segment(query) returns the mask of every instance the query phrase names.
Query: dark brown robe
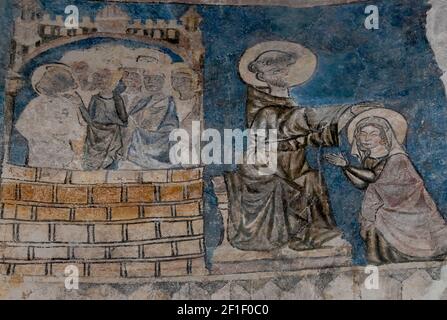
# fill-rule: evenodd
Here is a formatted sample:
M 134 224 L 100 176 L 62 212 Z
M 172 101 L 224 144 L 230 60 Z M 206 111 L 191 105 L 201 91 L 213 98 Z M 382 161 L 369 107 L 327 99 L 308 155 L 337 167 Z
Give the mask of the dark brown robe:
M 122 156 L 123 151 L 122 128 L 127 126 L 128 116 L 121 96 L 115 91 L 112 98 L 105 98 L 99 95 L 92 96 L 88 111 L 83 108 L 81 110 L 84 118 L 88 124 L 86 140 L 84 146 L 84 162 L 83 166 L 85 170 L 94 170 L 107 169 L 115 160 L 119 160 Z
M 278 144 L 277 173 L 272 175 L 260 175 L 256 165 L 242 164 L 236 172 L 227 173 L 225 177 L 229 195 L 229 204 L 228 239 L 233 246 L 242 250 L 266 251 L 280 248 L 291 243 L 308 249 L 317 247 L 340 234 L 336 227 L 331 215 L 325 183 L 320 172 L 311 168 L 306 159 L 306 146 L 338 146 L 337 124 L 332 124 L 319 128 L 315 125 L 309 123 L 306 114 L 306 109 L 297 107 L 292 99 L 275 97 L 250 87 L 247 104 L 247 119 L 250 129 L 278 129 L 278 140 L 284 141 Z

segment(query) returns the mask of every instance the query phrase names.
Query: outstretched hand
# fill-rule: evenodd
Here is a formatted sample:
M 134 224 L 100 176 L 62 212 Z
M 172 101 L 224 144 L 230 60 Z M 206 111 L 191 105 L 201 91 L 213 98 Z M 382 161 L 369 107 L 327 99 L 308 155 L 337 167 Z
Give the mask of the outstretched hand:
M 339 154 L 327 154 L 323 157 L 331 164 L 340 167 L 345 167 L 349 164 L 347 160 L 345 159 L 343 155 Z

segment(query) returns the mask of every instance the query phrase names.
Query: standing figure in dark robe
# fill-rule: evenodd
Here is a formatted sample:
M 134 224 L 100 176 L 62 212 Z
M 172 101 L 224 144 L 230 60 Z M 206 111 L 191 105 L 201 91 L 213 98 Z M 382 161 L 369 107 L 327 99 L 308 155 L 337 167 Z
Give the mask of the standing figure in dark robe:
M 128 117 L 123 100 L 116 88 L 117 83 L 119 79 L 112 71 L 105 69 L 94 74 L 94 82 L 99 93 L 93 96 L 90 102 L 88 110 L 83 110 L 83 115 L 88 124 L 86 141 L 84 147 L 84 170 L 90 170 L 107 169 L 118 160 L 121 159 L 123 150 L 122 130 L 127 124 Z
M 156 169 L 172 167 L 169 157 L 169 152 L 173 143 L 169 140 L 169 136 L 172 131 L 179 128 L 179 122 L 174 99 L 166 91 L 166 76 L 161 67 L 155 67 L 145 72 L 143 76 L 145 92 L 147 96 L 139 101 L 129 112 L 129 117 L 132 122 L 134 129 L 131 135 L 130 141 L 127 153 L 127 160 L 132 163 L 142 168 L 149 169 Z
M 235 247 L 242 250 L 268 251 L 287 246 L 295 250 L 304 250 L 320 247 L 326 242 L 340 235 L 331 214 L 326 186 L 323 178 L 320 172 L 310 167 L 306 159 L 306 150 L 307 146 L 329 147 L 338 145 L 338 135 L 337 116 L 329 123 L 321 125 L 309 121 L 312 117 L 307 109 L 299 107 L 290 97 L 287 82 L 283 80 L 286 76 L 288 67 L 296 63 L 298 57 L 290 52 L 272 50 L 262 54 L 249 64 L 249 70 L 256 74 L 256 78 L 266 83 L 267 88 L 249 87 L 247 101 L 247 120 L 249 129 L 276 129 L 278 134 L 277 171 L 272 175 L 261 174 L 257 165 L 245 164 L 239 166 L 237 171 L 225 174 L 230 201 L 228 229 L 229 242 Z

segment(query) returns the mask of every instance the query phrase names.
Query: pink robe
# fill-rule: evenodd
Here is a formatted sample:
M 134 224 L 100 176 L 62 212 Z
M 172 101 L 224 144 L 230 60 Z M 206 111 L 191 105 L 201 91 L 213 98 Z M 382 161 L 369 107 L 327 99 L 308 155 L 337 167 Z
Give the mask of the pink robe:
M 373 230 L 383 237 L 389 246 L 409 257 L 424 258 L 440 256 L 447 252 L 447 228 L 446 223 L 438 211 L 434 202 L 425 187 L 422 179 L 415 169 L 407 155 L 403 153 L 398 153 L 388 157 L 385 161 L 383 168 L 376 181 L 368 185 L 362 207 L 362 230 Z

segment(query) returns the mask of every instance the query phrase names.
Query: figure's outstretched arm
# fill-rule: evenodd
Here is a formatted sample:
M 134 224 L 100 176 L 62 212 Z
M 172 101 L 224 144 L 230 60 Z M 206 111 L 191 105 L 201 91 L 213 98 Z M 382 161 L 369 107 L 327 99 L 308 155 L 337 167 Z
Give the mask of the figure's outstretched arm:
M 374 171 L 365 169 L 357 168 L 349 165 L 344 168 L 346 172 L 366 182 L 367 183 L 371 183 L 376 181 L 377 177 L 376 173 Z
M 360 178 L 359 178 L 347 170 L 343 170 L 343 172 L 348 179 L 355 187 L 362 190 L 367 188 L 368 184 L 368 183 Z
M 348 161 L 340 154 L 326 154 L 325 159 L 331 164 L 342 168 L 345 175 L 357 188 L 362 189 L 366 188 L 369 183 L 375 182 L 377 178 L 379 173 L 371 170 L 360 168 L 355 167 L 350 165 Z
M 131 107 L 129 112 L 128 115 L 131 116 L 138 112 L 147 106 L 152 99 L 152 97 L 146 97 L 139 99 L 139 100 L 135 105 Z
M 117 92 L 114 92 L 113 99 L 114 99 L 116 111 L 120 120 L 122 121 L 122 124 L 118 124 L 121 125 L 127 126 L 128 118 L 128 114 L 127 114 L 123 99 L 122 98 Z
M 319 147 L 319 146 L 324 147 L 338 146 L 339 142 L 338 127 L 336 123 L 330 124 L 316 132 L 311 132 L 307 137 L 307 145 Z

